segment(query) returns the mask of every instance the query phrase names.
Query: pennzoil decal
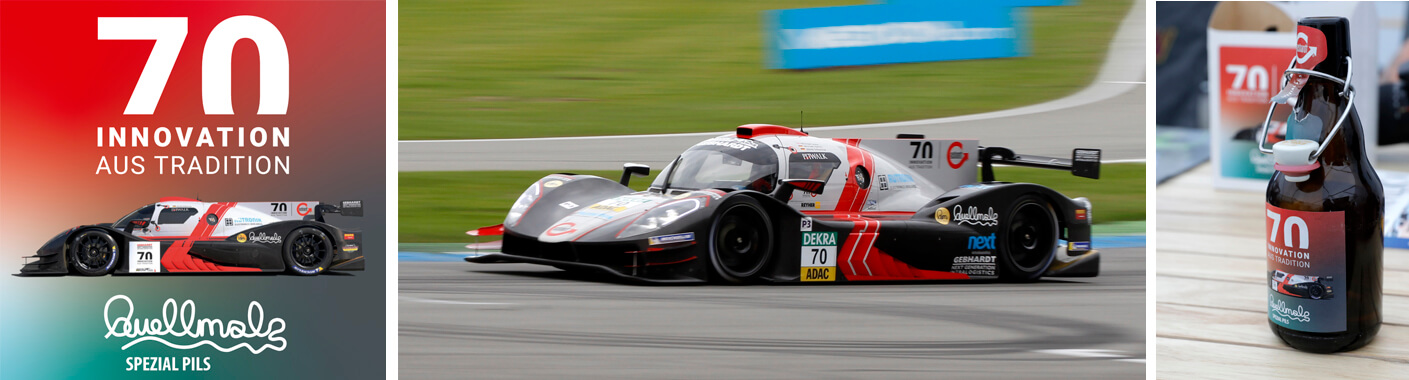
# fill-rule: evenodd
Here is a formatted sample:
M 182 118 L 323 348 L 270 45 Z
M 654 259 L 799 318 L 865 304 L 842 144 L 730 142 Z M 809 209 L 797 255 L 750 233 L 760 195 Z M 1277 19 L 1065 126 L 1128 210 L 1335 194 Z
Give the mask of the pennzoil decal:
M 244 243 L 248 241 L 247 236 L 246 234 L 242 233 L 241 233 L 236 236 L 236 241 L 240 243 Z

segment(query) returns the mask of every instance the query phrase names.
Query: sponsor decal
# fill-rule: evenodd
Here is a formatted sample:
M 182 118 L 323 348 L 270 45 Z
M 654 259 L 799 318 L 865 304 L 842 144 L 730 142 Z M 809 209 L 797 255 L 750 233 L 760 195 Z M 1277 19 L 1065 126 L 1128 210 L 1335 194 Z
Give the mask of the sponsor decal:
M 694 233 L 680 233 L 678 234 L 666 235 L 649 237 L 648 239 L 649 245 L 656 245 L 695 241 Z
M 575 223 L 570 222 L 566 222 L 554 226 L 548 230 L 545 234 L 548 236 L 559 236 L 577 232 Z
M 889 191 L 888 175 L 881 174 L 876 176 L 876 181 L 878 186 L 878 190 L 883 191 Z
M 697 146 L 719 146 L 742 151 L 758 148 L 761 144 L 753 140 L 747 139 L 741 139 L 731 136 L 723 136 L 708 140 L 707 140 L 696 145 Z
M 212 226 L 217 224 L 219 220 L 219 218 L 216 214 L 212 213 L 210 213 L 206 215 L 205 220 L 208 225 L 212 225 Z
M 251 301 L 248 307 L 245 320 L 222 320 L 206 318 L 197 319 L 195 301 L 187 300 L 179 304 L 169 297 L 162 305 L 160 318 L 135 318 L 136 309 L 130 297 L 120 294 L 112 296 L 104 305 L 103 315 L 107 330 L 104 339 L 121 338 L 131 339 L 120 347 L 123 351 L 140 343 L 161 344 L 176 350 L 191 350 L 206 347 L 225 353 L 243 349 L 252 354 L 258 355 L 268 349 L 283 351 L 287 345 L 287 339 L 279 335 L 285 331 L 286 323 L 282 318 L 275 317 L 266 321 L 262 305 L 257 301 Z
M 629 208 L 642 204 L 654 201 L 652 198 L 638 197 L 621 197 L 603 201 L 590 206 L 589 209 L 617 212 L 622 212 Z
M 359 247 L 356 245 L 348 245 L 344 246 L 343 251 L 347 252 L 351 252 L 358 251 Z
M 273 203 L 269 203 L 272 209 L 269 213 L 269 215 L 274 216 L 288 216 L 289 214 L 288 207 L 289 209 L 289 203 L 282 203 L 277 202 Z
M 985 189 L 991 188 L 995 186 L 993 186 L 984 184 L 966 184 L 959 187 L 962 188 Z
M 565 209 L 573 209 L 579 207 L 579 205 L 575 203 L 570 201 L 567 201 L 562 203 L 558 204 Z
M 956 169 L 960 168 L 968 159 L 968 154 L 963 152 L 963 144 L 957 141 L 950 144 L 946 151 L 947 155 L 946 161 L 951 168 Z
M 244 243 L 248 241 L 247 235 L 243 233 L 241 233 L 236 236 L 236 241 L 240 243 Z
M 837 232 L 802 232 L 801 240 L 800 264 L 801 262 L 800 277 L 802 281 L 835 281 L 835 273 L 838 236 Z
M 552 180 L 544 182 L 543 186 L 546 188 L 555 188 L 561 186 L 564 182 L 560 180 Z
M 941 207 L 936 210 L 934 218 L 937 222 L 944 225 L 948 225 L 951 220 L 951 215 L 948 209 Z
M 822 202 L 803 202 L 805 203 L 801 203 L 801 207 L 804 208 L 820 209 L 822 208 L 821 203 Z
M 1075 212 L 1075 219 L 1078 220 L 1086 220 L 1087 218 L 1087 213 L 1085 209 L 1077 209 Z
M 160 243 L 156 242 L 129 242 L 128 256 L 128 271 L 134 273 L 158 273 L 161 271 L 160 260 Z
M 878 202 L 875 200 L 867 200 L 863 208 L 863 211 L 873 211 L 877 209 L 878 207 Z
M 354 240 L 356 236 L 355 237 L 355 233 L 344 233 L 343 235 L 343 239 L 346 240 Z
M 973 250 L 992 250 L 996 249 L 996 234 L 990 234 L 986 236 L 972 236 L 968 238 L 968 249 Z
M 358 200 L 351 201 L 341 201 L 341 208 L 362 208 L 362 201 Z
M 276 233 L 271 234 L 267 234 L 263 232 L 259 232 L 258 234 L 253 234 L 248 237 L 249 241 L 257 243 L 272 244 L 278 244 L 282 243 L 282 237 Z
M 952 272 L 966 274 L 972 276 L 996 276 L 996 256 L 988 252 L 973 252 L 969 255 L 957 256 L 953 259 L 950 270 Z
M 810 217 L 802 217 L 800 224 L 800 231 L 812 231 L 814 220 Z
M 586 211 L 585 210 L 572 215 L 583 217 L 593 218 L 605 220 L 611 220 L 615 218 L 619 214 L 606 212 Z
M 814 281 L 835 281 L 835 267 L 813 267 L 811 268 L 801 268 L 801 272 L 800 275 L 801 281 L 809 282 Z
M 301 216 L 305 216 L 309 214 L 312 210 L 307 203 L 300 203 L 296 209 L 297 213 Z
M 225 226 L 229 227 L 230 226 L 261 225 L 263 222 L 260 218 L 244 217 L 238 218 L 225 218 Z
M 1090 247 L 1090 242 L 1084 242 L 1073 241 L 1068 243 L 1068 251 L 1083 251 L 1090 250 L 1091 246 Z
M 956 205 L 953 209 L 952 219 L 960 225 L 967 224 L 986 226 L 997 226 L 999 217 L 992 207 L 988 207 L 985 213 L 979 213 L 977 206 L 969 206 L 966 211 L 962 205 Z

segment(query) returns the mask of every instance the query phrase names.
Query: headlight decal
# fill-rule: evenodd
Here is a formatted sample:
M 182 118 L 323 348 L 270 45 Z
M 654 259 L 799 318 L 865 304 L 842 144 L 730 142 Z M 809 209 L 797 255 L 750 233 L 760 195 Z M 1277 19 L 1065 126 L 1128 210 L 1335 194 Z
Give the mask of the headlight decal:
M 651 209 L 635 219 L 631 222 L 617 234 L 617 238 L 626 238 L 643 234 L 660 229 L 698 210 L 707 204 L 707 197 L 692 197 L 666 203 Z

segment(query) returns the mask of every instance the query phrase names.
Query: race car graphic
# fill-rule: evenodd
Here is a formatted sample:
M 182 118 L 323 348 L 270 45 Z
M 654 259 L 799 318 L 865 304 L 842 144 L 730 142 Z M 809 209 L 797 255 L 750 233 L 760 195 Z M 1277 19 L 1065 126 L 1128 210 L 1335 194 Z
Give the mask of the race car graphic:
M 61 232 L 40 248 L 21 269 L 21 274 L 66 274 L 72 272 L 90 276 L 137 273 L 258 272 L 287 272 L 299 275 L 315 275 L 326 270 L 348 271 L 365 269 L 365 261 L 360 249 L 363 232 L 331 226 L 324 221 L 327 214 L 362 217 L 362 201 L 343 201 L 338 206 L 316 202 L 205 202 L 189 198 L 167 197 L 129 213 L 113 223 L 78 226 Z
M 503 224 L 472 231 L 475 235 L 503 234 L 502 252 L 466 258 L 475 263 L 519 262 L 544 264 L 570 270 L 589 270 L 646 282 L 783 282 L 974 279 L 1033 281 L 1042 276 L 1096 276 L 1100 258 L 1090 245 L 1091 204 L 1084 198 L 1069 198 L 1041 185 L 993 181 L 993 163 L 1069 170 L 1080 177 L 1099 178 L 1099 149 L 1075 149 L 1072 159 L 1025 156 L 999 147 L 979 147 L 976 140 L 937 140 L 906 134 L 894 139 L 834 139 L 814 137 L 796 129 L 758 124 L 740 126 L 735 133 L 706 140 L 686 150 L 658 174 L 647 191 L 635 192 L 626 186 L 632 176 L 646 176 L 648 167 L 628 163 L 619 182 L 589 175 L 553 174 L 534 182 L 513 204 Z
M 1334 281 L 1331 276 L 1318 276 L 1292 275 L 1280 270 L 1271 270 L 1269 274 L 1269 281 L 1271 289 L 1287 296 L 1317 300 L 1331 299 L 1334 295 L 1333 288 L 1328 282 Z

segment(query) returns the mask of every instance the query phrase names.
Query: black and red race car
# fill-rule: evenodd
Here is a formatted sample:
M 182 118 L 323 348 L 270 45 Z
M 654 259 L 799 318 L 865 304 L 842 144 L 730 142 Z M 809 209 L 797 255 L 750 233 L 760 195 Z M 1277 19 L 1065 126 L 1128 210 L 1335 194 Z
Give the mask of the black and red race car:
M 1083 198 L 1069 198 L 1042 185 L 993 181 L 993 163 L 1067 170 L 1080 177 L 1099 178 L 1100 150 L 1076 149 L 1071 160 L 1019 155 L 1005 148 L 978 146 L 975 140 L 935 140 L 907 134 L 895 139 L 833 139 L 813 137 L 801 131 L 774 125 L 743 125 L 735 133 L 710 139 L 689 148 L 661 171 L 647 191 L 636 192 L 626 186 L 632 175 L 647 175 L 649 168 L 628 163 L 620 182 L 589 175 L 554 174 L 533 183 L 512 206 L 503 224 L 476 230 L 478 234 L 503 234 L 502 252 L 465 258 L 474 263 L 522 262 L 543 264 L 571 270 L 589 270 L 646 282 L 697 282 L 715 279 L 733 283 L 752 282 L 990 279 L 1033 281 L 1042 276 L 1096 276 L 1099 256 L 1090 246 L 1091 203 Z
M 1318 276 L 1296 275 L 1279 270 L 1270 270 L 1269 275 L 1269 284 L 1272 290 L 1288 296 L 1316 300 L 1332 299 L 1334 295 L 1333 287 L 1329 284 L 1334 278 L 1330 276 Z
M 159 273 L 287 272 L 300 275 L 314 275 L 327 270 L 348 271 L 365 269 L 365 261 L 361 251 L 362 231 L 339 228 L 325 223 L 325 215 L 362 216 L 362 201 L 342 201 L 340 205 L 322 204 L 318 202 L 205 202 L 189 198 L 167 197 L 138 209 L 112 223 L 79 226 L 65 230 L 44 244 L 19 271 L 22 275 L 75 273 L 93 276 L 106 274 Z

